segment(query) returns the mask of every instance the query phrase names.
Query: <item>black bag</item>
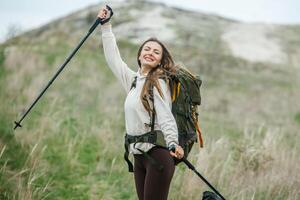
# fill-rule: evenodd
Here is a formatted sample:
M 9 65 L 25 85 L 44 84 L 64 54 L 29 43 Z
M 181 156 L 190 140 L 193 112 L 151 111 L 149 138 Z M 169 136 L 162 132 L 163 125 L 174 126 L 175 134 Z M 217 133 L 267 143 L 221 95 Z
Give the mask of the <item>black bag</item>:
M 205 191 L 203 194 L 203 196 L 202 200 L 222 200 L 219 196 L 214 193 L 209 191 Z

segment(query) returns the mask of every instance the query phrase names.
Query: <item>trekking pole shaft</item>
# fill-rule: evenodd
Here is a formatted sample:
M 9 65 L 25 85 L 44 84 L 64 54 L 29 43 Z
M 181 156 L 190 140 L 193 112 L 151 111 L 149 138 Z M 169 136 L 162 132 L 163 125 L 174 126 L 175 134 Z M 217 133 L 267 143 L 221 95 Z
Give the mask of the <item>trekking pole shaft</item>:
M 185 158 L 183 158 L 182 161 L 193 171 L 209 186 L 216 194 L 224 200 L 226 200 L 211 184 L 201 175 L 189 161 Z
M 100 17 L 99 19 L 98 17 L 97 19 L 91 27 L 88 32 L 85 36 L 67 58 L 56 73 L 48 83 L 42 91 L 27 110 L 22 116 L 18 122 L 15 121 L 15 125 L 14 129 L 18 128 L 16 127 L 21 127 L 21 123 L 23 120 L 34 106 L 43 95 L 45 92 L 54 81 L 61 72 L 69 62 L 79 49 L 85 41 L 90 35 L 101 21 Z

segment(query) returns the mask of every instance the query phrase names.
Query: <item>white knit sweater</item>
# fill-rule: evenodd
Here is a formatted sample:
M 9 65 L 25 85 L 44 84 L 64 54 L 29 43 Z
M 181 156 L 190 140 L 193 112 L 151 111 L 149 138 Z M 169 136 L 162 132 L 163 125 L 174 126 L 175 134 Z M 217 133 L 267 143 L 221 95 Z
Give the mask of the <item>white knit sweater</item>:
M 150 131 L 152 129 L 148 126 L 144 124 L 150 124 L 150 118 L 148 113 L 145 109 L 140 99 L 140 94 L 146 78 L 146 76 L 140 74 L 141 71 L 135 72 L 129 68 L 125 62 L 121 58 L 114 34 L 113 34 L 110 23 L 101 27 L 103 46 L 105 57 L 109 67 L 125 89 L 127 95 L 124 106 L 125 112 L 126 133 L 130 135 L 141 135 Z M 168 86 L 165 81 L 159 80 L 163 95 L 163 99 L 159 94 L 156 88 L 154 88 L 154 105 L 156 112 L 155 124 L 154 129 L 162 131 L 168 146 L 174 144 L 178 144 L 178 132 L 176 122 L 171 111 L 171 104 L 172 106 L 170 91 Z M 138 143 L 134 146 L 144 151 L 150 150 L 154 145 L 147 143 Z M 132 143 L 130 147 L 130 152 L 134 154 L 141 154 L 138 150 L 133 147 Z M 136 87 L 130 90 L 134 77 L 137 77 Z

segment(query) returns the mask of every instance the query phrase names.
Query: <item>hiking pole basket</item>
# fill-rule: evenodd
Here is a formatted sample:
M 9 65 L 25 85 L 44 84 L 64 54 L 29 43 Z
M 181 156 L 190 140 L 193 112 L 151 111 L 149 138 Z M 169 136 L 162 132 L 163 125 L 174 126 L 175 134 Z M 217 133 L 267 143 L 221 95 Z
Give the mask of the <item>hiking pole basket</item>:
M 22 116 L 19 120 L 14 122 L 15 124 L 14 130 L 19 127 L 22 127 L 21 123 L 34 106 L 43 95 L 45 92 L 57 77 L 69 62 L 73 57 L 85 41 L 100 23 L 101 25 L 109 21 L 113 14 L 112 10 L 107 4 L 106 7 L 110 12 L 110 14 L 109 18 L 105 19 L 97 18 L 94 23 L 90 28 L 86 35 L 84 37 L 77 46 L 71 53 L 64 62 L 59 69 L 51 79 L 45 87 L 33 102 L 27 110 Z

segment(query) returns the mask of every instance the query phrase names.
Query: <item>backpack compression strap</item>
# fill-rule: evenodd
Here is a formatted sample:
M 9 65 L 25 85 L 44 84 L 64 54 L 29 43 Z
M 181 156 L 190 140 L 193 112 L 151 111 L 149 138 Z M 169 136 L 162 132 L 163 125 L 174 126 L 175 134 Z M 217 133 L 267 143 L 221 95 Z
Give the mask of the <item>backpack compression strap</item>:
M 178 96 L 179 96 L 181 83 L 179 82 L 178 82 L 174 84 L 173 87 L 172 98 L 172 102 L 174 102 Z
M 194 119 L 195 128 L 196 128 L 199 141 L 199 144 L 202 149 L 203 147 L 203 145 L 204 141 L 203 143 L 202 133 L 200 128 L 199 123 L 198 121 Z
M 203 148 L 203 144 L 204 144 L 202 136 L 202 134 L 199 123 L 197 115 L 198 115 L 196 111 L 192 108 L 192 119 L 197 132 L 199 143 L 200 147 Z

